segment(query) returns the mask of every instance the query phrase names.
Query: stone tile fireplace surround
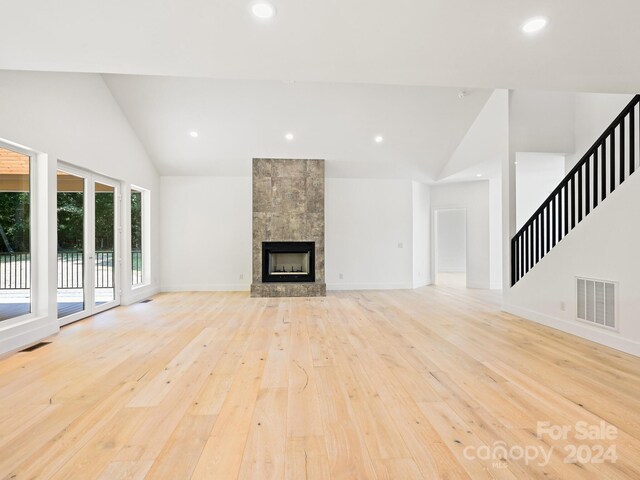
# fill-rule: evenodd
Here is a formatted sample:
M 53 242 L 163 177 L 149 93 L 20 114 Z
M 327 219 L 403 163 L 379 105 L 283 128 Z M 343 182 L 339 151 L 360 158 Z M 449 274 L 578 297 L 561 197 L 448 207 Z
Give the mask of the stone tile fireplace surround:
M 253 163 L 253 276 L 250 295 L 257 297 L 320 296 L 326 295 L 324 260 L 325 237 L 324 194 L 325 177 L 324 160 L 302 159 L 274 159 L 254 158 Z M 263 281 L 263 271 L 268 268 L 263 263 L 264 242 L 314 242 L 314 281 L 296 282 L 287 281 L 279 282 L 271 277 L 267 281 Z

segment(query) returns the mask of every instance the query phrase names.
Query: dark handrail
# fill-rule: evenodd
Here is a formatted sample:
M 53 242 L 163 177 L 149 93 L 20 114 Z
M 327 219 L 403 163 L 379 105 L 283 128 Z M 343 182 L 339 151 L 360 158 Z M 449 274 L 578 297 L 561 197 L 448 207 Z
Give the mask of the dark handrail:
M 640 95 L 635 95 L 629 103 L 624 109 L 613 121 L 600 137 L 594 143 L 586 153 L 567 174 L 560 183 L 544 201 L 538 209 L 534 212 L 529 219 L 514 236 L 514 238 L 522 234 L 528 227 L 532 225 L 535 220 L 544 209 L 562 189 L 562 188 L 568 184 L 578 170 L 587 163 L 592 154 L 598 149 L 621 122 L 632 110 L 634 107 L 640 103 Z
M 511 239 L 511 285 L 513 286 L 594 209 L 627 178 L 627 166 L 629 177 L 636 171 L 636 156 L 635 140 L 640 134 L 637 130 L 640 121 L 636 122 L 636 108 L 640 103 L 640 95 L 635 95 L 570 171 Z M 625 135 L 627 124 L 629 136 Z M 616 169 L 620 175 L 616 177 Z M 617 128 L 619 133 L 616 139 Z

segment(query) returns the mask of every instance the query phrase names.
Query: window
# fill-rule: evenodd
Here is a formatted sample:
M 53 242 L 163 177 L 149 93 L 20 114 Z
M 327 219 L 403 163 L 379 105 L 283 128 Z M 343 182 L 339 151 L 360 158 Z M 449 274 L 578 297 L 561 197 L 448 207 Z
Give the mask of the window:
M 0 146 L 0 321 L 27 314 L 32 311 L 31 298 L 31 191 L 30 185 L 31 171 L 31 156 Z
M 143 206 L 144 196 L 142 191 L 133 189 L 131 191 L 131 252 L 132 284 L 134 286 L 144 284 L 144 270 L 143 233 Z

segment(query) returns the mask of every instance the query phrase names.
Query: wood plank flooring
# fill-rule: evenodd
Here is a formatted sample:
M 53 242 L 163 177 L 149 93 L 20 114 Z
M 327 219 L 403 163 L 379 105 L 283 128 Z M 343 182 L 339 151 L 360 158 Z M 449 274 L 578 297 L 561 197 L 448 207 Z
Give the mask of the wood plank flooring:
M 296 479 L 594 479 L 639 479 L 640 471 L 640 359 L 499 312 L 495 294 L 452 287 L 427 287 L 411 291 L 335 292 L 318 299 L 250 299 L 246 293 L 174 293 L 157 295 L 151 303 L 118 308 L 69 326 L 47 346 L 0 360 L 0 479 Z M 576 423 L 616 428 L 616 438 L 576 439 Z M 566 437 L 537 436 L 537 422 L 572 427 Z M 614 446 L 616 458 L 602 456 Z M 541 455 L 551 452 L 547 463 Z

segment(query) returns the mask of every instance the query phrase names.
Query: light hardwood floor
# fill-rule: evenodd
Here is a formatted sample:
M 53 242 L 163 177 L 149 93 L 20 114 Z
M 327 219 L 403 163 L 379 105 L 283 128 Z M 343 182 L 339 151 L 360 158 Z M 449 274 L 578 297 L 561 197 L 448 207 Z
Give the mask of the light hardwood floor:
M 449 287 L 428 287 L 412 291 L 332 293 L 323 299 L 252 299 L 243 293 L 175 293 L 158 295 L 151 303 L 119 308 L 64 328 L 51 344 L 29 353 L 19 353 L 0 361 L 0 479 L 161 479 L 355 479 L 522 478 L 591 479 L 640 478 L 640 359 L 499 312 L 494 294 Z M 537 438 L 537 421 L 573 426 L 580 421 L 597 426 L 601 420 L 617 428 L 617 439 L 576 441 L 573 430 L 566 439 Z M 583 445 L 582 456 L 614 444 L 618 454 L 616 463 L 564 463 L 572 444 Z M 528 462 L 520 457 L 519 448 L 553 450 L 549 464 L 540 466 L 541 458 Z

